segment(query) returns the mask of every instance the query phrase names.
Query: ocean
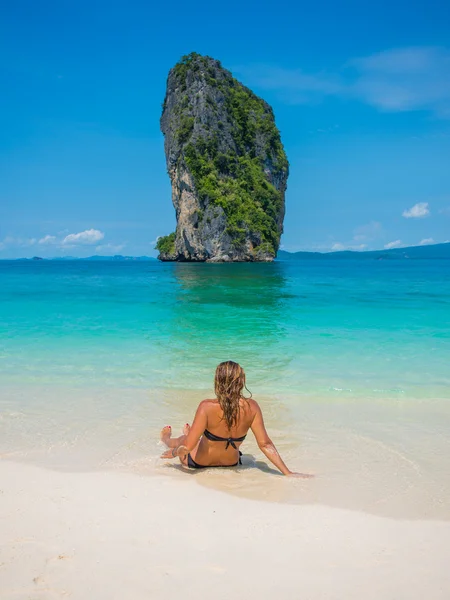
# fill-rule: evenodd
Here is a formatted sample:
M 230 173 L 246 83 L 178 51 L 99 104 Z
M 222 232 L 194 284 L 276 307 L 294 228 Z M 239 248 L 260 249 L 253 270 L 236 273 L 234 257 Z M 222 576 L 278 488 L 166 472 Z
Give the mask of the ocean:
M 266 471 L 254 442 L 249 442 L 247 481 L 233 473 L 201 473 L 199 483 L 219 487 L 230 493 L 282 502 L 320 502 L 396 516 L 450 518 L 450 260 L 435 260 L 278 261 L 268 264 L 208 264 L 143 262 L 35 261 L 0 261 L 0 456 L 60 469 L 85 470 L 109 468 L 180 477 L 184 473 L 159 460 L 158 430 L 169 422 L 176 429 L 192 419 L 198 400 L 212 396 L 214 369 L 219 362 L 230 359 L 239 362 L 246 370 L 248 387 L 263 408 L 269 433 L 292 468 L 316 472 L 315 484 L 288 485 Z

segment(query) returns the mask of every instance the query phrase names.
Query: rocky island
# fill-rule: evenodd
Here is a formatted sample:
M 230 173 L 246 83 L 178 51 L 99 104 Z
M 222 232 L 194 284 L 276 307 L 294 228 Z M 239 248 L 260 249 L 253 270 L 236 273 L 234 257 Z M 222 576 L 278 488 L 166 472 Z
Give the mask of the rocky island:
M 238 81 L 215 59 L 194 53 L 182 58 L 169 73 L 161 120 L 161 129 L 165 137 L 165 151 L 167 167 L 172 186 L 172 198 L 177 220 L 176 232 L 158 239 L 156 247 L 159 251 L 159 259 L 165 261 L 204 261 L 217 262 L 240 261 L 271 261 L 276 256 L 282 232 L 285 209 L 285 194 L 289 165 L 270 106 Z

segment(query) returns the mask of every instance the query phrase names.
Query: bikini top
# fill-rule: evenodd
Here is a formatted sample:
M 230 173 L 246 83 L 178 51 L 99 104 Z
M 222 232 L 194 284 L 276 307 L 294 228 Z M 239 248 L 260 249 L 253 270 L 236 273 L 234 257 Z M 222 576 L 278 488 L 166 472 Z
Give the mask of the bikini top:
M 225 450 L 226 448 L 227 450 L 230 445 L 235 449 L 237 449 L 235 442 L 241 442 L 245 440 L 246 436 L 245 434 L 244 436 L 237 438 L 231 438 L 233 437 L 225 438 L 221 437 L 213 434 L 206 429 L 205 428 L 204 435 L 205 437 L 211 441 L 224 442 L 226 442 L 226 445 Z

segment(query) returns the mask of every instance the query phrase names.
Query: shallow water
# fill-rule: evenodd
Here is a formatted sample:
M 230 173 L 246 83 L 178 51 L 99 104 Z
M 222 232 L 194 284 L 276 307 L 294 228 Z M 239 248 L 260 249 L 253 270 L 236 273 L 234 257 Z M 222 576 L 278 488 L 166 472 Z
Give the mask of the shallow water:
M 319 474 L 313 482 L 287 480 L 264 471 L 262 456 L 251 439 L 244 446 L 246 469 L 192 473 L 198 482 L 240 495 L 287 502 L 319 502 L 399 517 L 450 518 L 450 368 L 450 263 L 446 261 L 332 261 L 239 265 L 0 261 L 0 450 L 2 456 L 63 469 L 115 468 L 180 477 L 187 475 L 157 459 L 161 449 L 155 442 L 160 426 L 168 421 L 175 426 L 191 418 L 198 400 L 211 394 L 212 375 L 218 362 L 231 358 L 246 368 L 249 387 L 263 406 L 269 431 L 290 466 Z

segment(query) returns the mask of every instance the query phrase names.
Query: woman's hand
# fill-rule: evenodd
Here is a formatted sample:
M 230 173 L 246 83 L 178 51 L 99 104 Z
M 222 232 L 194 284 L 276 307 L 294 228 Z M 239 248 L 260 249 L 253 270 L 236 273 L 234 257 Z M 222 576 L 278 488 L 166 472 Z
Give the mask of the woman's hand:
M 173 453 L 174 449 L 170 448 L 169 448 L 162 454 L 160 458 L 167 459 L 172 459 L 176 457 L 177 455 Z
M 312 474 L 306 474 L 293 472 L 289 472 L 285 474 L 285 476 L 290 477 L 297 478 L 301 478 L 306 479 L 313 478 L 316 476 Z
M 176 448 L 170 448 L 164 452 L 161 456 L 161 458 L 166 459 L 173 459 L 188 454 L 188 449 L 184 446 L 179 446 Z

